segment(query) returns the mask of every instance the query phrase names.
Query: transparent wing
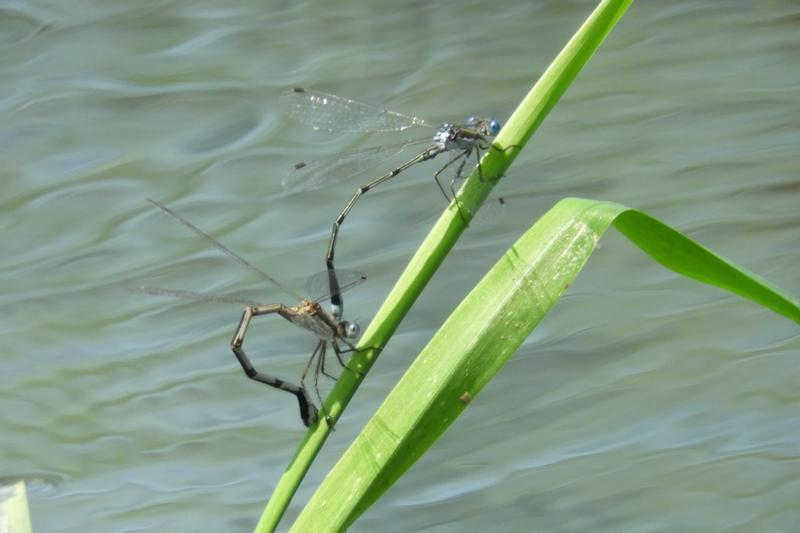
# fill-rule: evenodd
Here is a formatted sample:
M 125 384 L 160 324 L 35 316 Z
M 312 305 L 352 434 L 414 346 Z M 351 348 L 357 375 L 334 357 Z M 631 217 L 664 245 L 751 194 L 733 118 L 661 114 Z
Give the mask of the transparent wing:
M 203 238 L 242 266 L 262 279 L 272 284 L 294 298 L 300 301 L 301 297 L 296 292 L 283 285 L 275 279 L 228 248 L 224 245 L 166 206 L 152 199 L 146 199 L 165 213 L 169 215 L 199 236 Z
M 306 293 L 308 297 L 315 301 L 319 302 L 329 299 L 332 295 L 330 288 L 330 280 L 328 271 L 324 271 L 311 276 L 308 280 L 306 286 Z M 336 270 L 335 272 L 339 287 L 338 293 L 340 294 L 361 283 L 366 279 L 366 275 L 361 272 L 352 270 Z
M 388 146 L 374 146 L 355 151 L 347 154 L 334 156 L 306 162 L 299 162 L 292 166 L 284 177 L 282 183 L 285 189 L 297 191 L 305 191 L 317 189 L 329 184 L 333 184 L 361 174 L 369 169 L 393 158 L 411 147 L 432 142 L 429 137 Z
M 481 224 L 492 225 L 500 224 L 504 220 L 507 215 L 509 210 L 504 197 L 491 194 L 485 201 L 478 211 L 474 215 L 473 219 L 477 221 Z
M 402 131 L 414 126 L 436 127 L 423 119 L 383 109 L 367 104 L 330 94 L 303 88 L 293 88 L 282 93 L 279 98 L 280 105 L 286 115 L 299 123 L 309 126 L 316 130 L 345 133 L 383 132 Z
M 127 290 L 142 294 L 156 296 L 162 296 L 188 300 L 251 306 L 258 306 L 263 305 L 256 302 L 232 296 L 211 294 L 192 291 L 171 289 L 147 286 L 142 286 L 138 287 L 128 287 Z

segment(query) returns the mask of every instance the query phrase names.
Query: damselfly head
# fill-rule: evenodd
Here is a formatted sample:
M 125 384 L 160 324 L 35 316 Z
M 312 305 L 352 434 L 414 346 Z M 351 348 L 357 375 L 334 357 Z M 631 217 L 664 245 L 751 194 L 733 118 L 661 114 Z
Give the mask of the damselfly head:
M 358 337 L 361 333 L 361 328 L 357 321 L 343 321 L 339 323 L 340 334 L 344 337 L 350 339 L 354 339 Z
M 466 118 L 466 125 L 467 125 L 476 129 L 482 134 L 486 136 L 494 136 L 499 132 L 501 125 L 499 121 L 495 119 L 486 119 L 473 115 Z

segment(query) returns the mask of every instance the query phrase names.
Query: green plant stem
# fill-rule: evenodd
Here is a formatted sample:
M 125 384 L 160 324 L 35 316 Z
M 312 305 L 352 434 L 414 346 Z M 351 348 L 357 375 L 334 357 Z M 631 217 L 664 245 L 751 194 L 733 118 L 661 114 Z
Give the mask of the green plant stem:
M 630 5 L 633 0 L 603 0 L 555 59 L 512 115 L 494 142 L 495 149 L 488 150 L 481 162 L 482 179 L 475 170 L 454 202 L 450 204 L 434 226 L 404 271 L 358 343 L 359 351 L 352 356 L 347 366 L 355 372 L 343 372 L 325 403 L 325 408 L 334 424 L 338 419 L 377 357 L 433 275 L 468 225 L 468 213 L 475 213 L 493 187 L 546 116 Z M 255 530 L 259 533 L 275 530 L 299 485 L 330 432 L 329 426 L 324 420 L 309 429 L 272 495 Z

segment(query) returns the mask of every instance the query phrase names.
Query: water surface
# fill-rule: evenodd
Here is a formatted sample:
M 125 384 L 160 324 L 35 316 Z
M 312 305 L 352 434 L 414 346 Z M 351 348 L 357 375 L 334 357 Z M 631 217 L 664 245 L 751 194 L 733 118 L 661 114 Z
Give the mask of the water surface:
M 436 2 L 144 2 L 6 2 L 0 5 L 1 274 L 0 477 L 27 479 L 35 531 L 251 530 L 303 433 L 294 399 L 245 379 L 227 348 L 241 308 L 146 297 L 124 289 L 145 282 L 186 289 L 239 293 L 267 303 L 284 298 L 146 204 L 147 196 L 164 201 L 255 263 L 299 290 L 305 278 L 321 269 L 330 223 L 360 181 L 298 195 L 282 190 L 281 177 L 287 164 L 392 140 L 389 136 L 332 136 L 291 124 L 278 112 L 277 97 L 287 86 L 308 86 L 442 121 L 477 113 L 505 118 L 592 8 L 594 2 Z M 609 235 L 564 299 L 439 443 L 354 526 L 354 531 L 504 531 L 791 530 L 800 520 L 800 336 L 797 325 L 729 294 L 685 280 L 654 264 L 617 234 Z M 800 150 L 800 11 L 795 2 L 636 2 L 499 185 L 509 208 L 498 224 L 476 224 L 467 232 L 399 329 L 326 445 L 286 516 L 291 520 L 425 343 L 466 293 L 525 229 L 563 196 L 615 200 L 647 211 L 797 296 L 800 292 L 800 184 L 797 161 Z M 348 295 L 347 312 L 366 324 L 443 207 L 428 164 L 373 192 L 354 210 L 341 233 L 338 265 L 367 272 L 370 280 Z M 247 346 L 259 366 L 285 377 L 297 376 L 315 341 L 284 323 L 267 319 L 254 327 Z

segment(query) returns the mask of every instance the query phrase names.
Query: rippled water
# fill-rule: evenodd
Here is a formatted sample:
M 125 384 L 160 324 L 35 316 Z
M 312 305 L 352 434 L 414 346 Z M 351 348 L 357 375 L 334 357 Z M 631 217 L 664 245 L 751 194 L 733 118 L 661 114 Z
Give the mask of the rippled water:
M 277 109 L 277 95 L 288 86 L 305 85 L 443 121 L 477 112 L 505 118 L 591 9 L 594 2 L 424 3 L 164 2 L 0 2 L 0 186 L 2 190 L 0 425 L 0 477 L 27 479 L 35 531 L 251 530 L 303 432 L 293 399 L 245 379 L 227 348 L 240 308 L 153 298 L 125 291 L 144 282 L 195 290 L 234 291 L 268 303 L 281 297 L 145 203 L 146 196 L 162 200 L 286 283 L 302 289 L 303 279 L 321 269 L 330 222 L 360 181 L 302 194 L 289 194 L 279 185 L 285 167 L 299 158 L 319 157 L 392 139 L 326 135 L 290 124 Z M 353 529 L 361 531 L 597 530 L 792 530 L 800 520 L 800 336 L 797 325 L 729 294 L 678 277 L 655 265 L 618 235 L 610 235 L 561 303 L 452 429 Z M 418 351 L 477 280 L 536 218 L 565 195 L 603 198 L 642 208 L 798 296 L 800 292 L 800 181 L 797 162 L 800 151 L 800 9 L 796 2 L 636 2 L 501 183 L 509 208 L 499 224 L 477 224 L 466 234 L 384 352 L 301 488 L 287 516 L 291 520 Z M 339 266 L 365 271 L 371 278 L 347 299 L 349 313 L 367 322 L 444 205 L 423 166 L 361 203 L 345 224 L 338 251 Z M 284 376 L 297 376 L 314 340 L 278 321 L 263 321 L 247 341 L 258 364 Z

